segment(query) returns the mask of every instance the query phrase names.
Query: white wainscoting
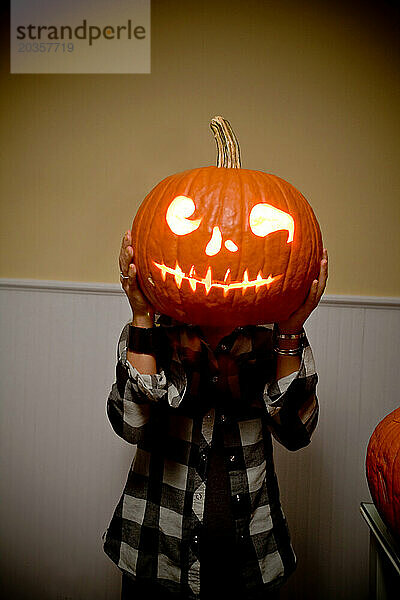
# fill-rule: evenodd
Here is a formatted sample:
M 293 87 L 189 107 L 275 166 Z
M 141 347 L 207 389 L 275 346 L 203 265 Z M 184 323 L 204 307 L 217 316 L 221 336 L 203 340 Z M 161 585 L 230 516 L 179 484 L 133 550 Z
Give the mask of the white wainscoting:
M 116 343 L 123 324 L 130 318 L 130 310 L 119 285 L 89 284 L 27 280 L 0 280 L 1 368 L 1 557 L 4 598 L 16 600 L 120 600 L 120 573 L 102 550 L 102 538 L 126 479 L 135 448 L 118 438 L 108 423 L 105 409 L 107 396 L 114 378 Z M 284 508 L 287 515 L 299 566 L 282 593 L 282 600 L 365 600 L 368 587 L 368 530 L 359 512 L 360 501 L 370 500 L 364 466 L 367 441 L 381 418 L 400 404 L 397 380 L 399 368 L 400 322 L 400 299 L 326 296 L 305 325 L 319 371 L 318 395 L 321 407 L 319 424 L 310 446 L 293 454 L 276 445 L 276 463 Z

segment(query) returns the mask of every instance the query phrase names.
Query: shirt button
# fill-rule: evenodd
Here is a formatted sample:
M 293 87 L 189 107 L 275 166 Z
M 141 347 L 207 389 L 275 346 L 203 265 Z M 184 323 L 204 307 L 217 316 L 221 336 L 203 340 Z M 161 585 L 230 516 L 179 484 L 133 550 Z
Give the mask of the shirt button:
M 235 455 L 231 455 L 229 458 L 229 459 L 231 463 L 235 462 L 236 458 L 236 457 Z
M 218 376 L 213 376 L 211 380 L 213 384 L 217 384 L 219 379 Z
M 225 344 L 221 344 L 220 349 L 222 352 L 226 352 L 228 349 L 227 345 Z
M 193 537 L 193 543 L 197 545 L 199 541 L 198 535 L 196 533 Z
M 227 422 L 227 419 L 225 415 L 221 415 L 220 418 L 220 422 L 223 424 Z

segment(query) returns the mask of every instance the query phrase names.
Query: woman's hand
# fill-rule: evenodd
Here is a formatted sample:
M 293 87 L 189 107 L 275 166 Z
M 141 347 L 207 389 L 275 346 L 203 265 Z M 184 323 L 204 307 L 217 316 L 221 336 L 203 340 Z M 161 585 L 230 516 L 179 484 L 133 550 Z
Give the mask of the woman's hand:
M 294 334 L 300 332 L 306 320 L 317 306 L 325 289 L 328 275 L 328 254 L 325 248 L 323 250 L 323 255 L 320 264 L 320 270 L 318 280 L 313 281 L 307 298 L 303 304 L 286 320 L 277 323 L 280 333 L 287 334 Z
M 124 276 L 128 276 L 128 279 L 121 279 L 121 285 L 126 294 L 135 317 L 145 316 L 153 318 L 154 310 L 143 294 L 139 287 L 137 280 L 137 272 L 135 264 L 132 261 L 134 252 L 131 243 L 131 232 L 129 229 L 123 237 L 121 247 L 119 258 L 119 262 L 120 270 Z

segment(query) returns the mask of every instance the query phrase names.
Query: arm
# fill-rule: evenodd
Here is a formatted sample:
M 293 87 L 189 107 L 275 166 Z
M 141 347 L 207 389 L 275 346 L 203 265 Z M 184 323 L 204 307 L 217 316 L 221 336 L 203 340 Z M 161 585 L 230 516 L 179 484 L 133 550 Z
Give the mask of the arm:
M 129 229 L 123 237 L 119 259 L 119 264 L 121 273 L 122 287 L 126 294 L 132 310 L 132 325 L 139 328 L 152 328 L 154 325 L 154 310 L 141 291 L 138 285 L 136 267 L 132 261 L 134 252 L 131 240 L 131 232 Z M 157 373 L 157 363 L 155 354 L 145 354 L 128 350 L 127 359 L 139 372 L 147 374 L 153 374 Z
M 177 397 L 180 402 L 180 393 L 172 381 L 168 382 L 163 370 L 154 374 L 144 374 L 139 372 L 133 364 L 127 358 L 130 321 L 123 328 L 117 346 L 116 378 L 107 400 L 107 414 L 112 427 L 121 438 L 130 443 L 137 444 L 145 434 L 146 427 L 150 420 L 153 411 L 157 409 L 160 403 L 169 402 Z M 180 391 L 183 386 L 178 386 Z
M 275 342 L 276 360 L 276 378 L 266 386 L 264 398 L 270 418 L 270 429 L 276 439 L 290 450 L 295 450 L 308 444 L 317 423 L 319 407 L 316 392 L 316 387 L 318 379 L 312 352 L 306 336 L 301 349 L 300 339 L 281 339 L 277 337 Z M 298 334 L 304 331 L 304 324 L 306 320 L 319 303 L 325 288 L 328 274 L 328 256 L 325 248 L 320 265 L 319 279 L 313 281 L 308 297 L 302 306 L 285 321 L 277 324 L 278 334 Z M 284 352 L 298 348 L 298 354 L 292 356 Z
M 264 401 L 267 409 L 269 429 L 276 440 L 292 452 L 310 444 L 312 434 L 317 424 L 319 409 L 318 400 L 316 394 L 316 388 L 318 380 L 313 355 L 306 336 L 303 340 L 303 346 L 301 355 L 297 357 L 300 362 L 299 369 L 280 378 L 275 378 L 266 385 L 264 391 Z
M 132 262 L 133 250 L 130 244 L 130 232 L 128 231 L 123 238 L 119 260 L 120 269 L 125 278 L 122 278 L 122 286 L 126 294 L 133 312 L 132 321 L 127 323 L 122 331 L 118 342 L 116 375 L 116 379 L 107 400 L 107 414 L 114 431 L 127 442 L 134 444 L 138 443 L 144 434 L 152 413 L 160 402 L 167 403 L 173 407 L 179 406 L 186 388 L 186 377 L 180 362 L 174 354 L 171 358 L 168 380 L 163 369 L 157 363 L 157 353 L 146 354 L 129 350 L 128 343 L 129 327 L 131 323 L 136 327 L 141 328 L 153 327 L 154 321 L 154 311 L 142 294 L 136 282 L 136 268 Z
M 325 289 L 328 275 L 328 256 L 327 251 L 324 247 L 323 256 L 320 263 L 320 269 L 319 278 L 313 281 L 307 298 L 301 307 L 290 316 L 286 321 L 281 321 L 276 325 L 280 334 L 298 334 L 303 330 L 304 324 L 307 319 L 319 303 Z M 276 378 L 279 379 L 299 370 L 301 362 L 300 356 L 292 356 L 284 354 L 285 350 L 292 350 L 299 347 L 298 340 L 281 339 L 277 338 L 277 365 Z

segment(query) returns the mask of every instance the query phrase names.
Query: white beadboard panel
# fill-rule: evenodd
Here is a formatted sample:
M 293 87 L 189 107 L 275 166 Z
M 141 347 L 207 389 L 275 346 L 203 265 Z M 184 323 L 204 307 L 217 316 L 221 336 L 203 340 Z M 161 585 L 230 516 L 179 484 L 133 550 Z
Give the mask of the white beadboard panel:
M 365 456 L 369 437 L 380 420 L 400 404 L 397 385 L 398 350 L 400 339 L 400 312 L 394 309 L 355 308 L 326 306 L 320 305 L 310 318 L 306 327 L 315 358 L 319 375 L 318 392 L 320 407 L 319 423 L 309 446 L 293 454 L 275 444 L 275 459 L 282 499 L 298 560 L 298 570 L 282 591 L 282 599 L 308 600 L 312 598 L 327 600 L 362 600 L 368 597 L 368 561 L 369 543 L 368 530 L 360 516 L 359 503 L 370 499 L 365 473 Z
M 105 409 L 107 395 L 114 380 L 116 345 L 123 324 L 130 318 L 130 309 L 118 285 L 3 280 L 0 284 L 1 376 L 1 559 L 6 598 L 36 600 L 119 600 L 121 574 L 102 550 L 102 537 L 122 490 L 135 448 L 118 438 L 109 425 Z M 310 446 L 292 454 L 275 444 L 276 464 L 283 502 L 299 564 L 296 572 L 282 592 L 282 600 L 349 600 L 365 600 L 368 586 L 368 530 L 359 513 L 359 502 L 370 499 L 364 472 L 365 451 L 371 433 L 383 416 L 399 405 L 397 381 L 400 322 L 399 299 L 333 297 L 326 297 L 305 325 L 313 349 L 319 375 L 318 393 L 321 409 L 319 423 Z
M 129 307 L 122 296 L 13 290 L 0 293 L 1 335 L 1 498 L 2 547 L 1 558 L 4 586 L 3 597 L 27 599 L 114 599 L 119 596 L 120 574 L 103 551 L 101 536 L 106 528 L 126 478 L 134 448 L 117 437 L 108 422 L 105 409 L 107 396 L 114 378 L 116 346 L 121 327 L 130 317 Z

